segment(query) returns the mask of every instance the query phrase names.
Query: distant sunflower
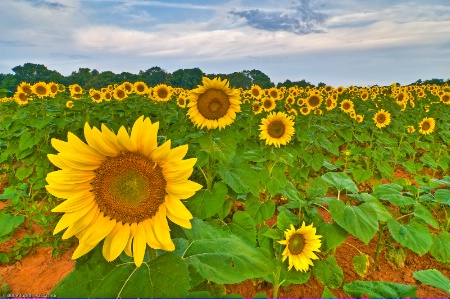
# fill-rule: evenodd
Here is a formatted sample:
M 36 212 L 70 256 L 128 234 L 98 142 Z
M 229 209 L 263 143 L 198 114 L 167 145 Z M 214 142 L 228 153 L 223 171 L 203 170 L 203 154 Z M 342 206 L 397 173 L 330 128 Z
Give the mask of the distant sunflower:
M 329 111 L 334 109 L 337 105 L 337 101 L 331 97 L 328 97 L 325 102 L 326 110 Z
M 39 83 L 35 83 L 32 87 L 32 90 L 35 95 L 39 97 L 37 98 L 43 98 L 49 95 L 49 89 L 46 83 L 44 82 L 37 82 Z
M 106 91 L 102 92 L 102 96 L 104 100 L 108 102 L 112 99 L 113 95 L 109 90 L 108 88 Z
M 92 101 L 96 103 L 101 103 L 103 100 L 103 93 L 101 91 L 97 90 L 92 90 L 91 95 L 90 93 Z
M 345 87 L 341 86 L 340 86 L 335 90 L 339 93 L 337 94 L 341 94 L 345 91 Z
M 59 91 L 59 86 L 58 84 L 54 82 L 50 82 L 49 84 L 48 82 L 49 94 L 51 97 L 55 97 L 56 95 Z
M 121 86 L 127 93 L 132 93 L 134 88 L 134 85 L 131 83 L 126 81 L 122 83 Z
M 275 145 L 276 147 L 280 147 L 280 145 L 285 145 L 290 142 L 291 138 L 294 133 L 294 123 L 289 116 L 282 112 L 275 113 L 271 112 L 266 118 L 262 119 L 261 124 L 259 129 L 261 132 L 259 136 L 261 140 L 266 140 L 266 145 Z
M 318 94 L 312 94 L 306 99 L 306 103 L 311 110 L 313 110 L 317 108 L 321 105 L 322 101 L 322 97 Z
M 377 127 L 380 128 L 381 128 L 385 127 L 390 124 L 391 120 L 390 114 L 389 112 L 382 109 L 381 108 L 375 115 L 373 119 L 375 122 Z
M 183 95 L 179 95 L 177 98 L 177 105 L 182 108 L 185 108 L 187 104 L 186 97 Z
M 320 252 L 321 242 L 321 235 L 316 235 L 316 228 L 312 224 L 308 226 L 306 226 L 304 221 L 301 226 L 297 231 L 291 223 L 290 229 L 285 230 L 285 240 L 279 241 L 277 242 L 286 246 L 282 254 L 283 258 L 283 262 L 289 257 L 289 266 L 288 270 L 291 270 L 293 266 L 295 270 L 305 272 L 309 270 L 309 266 L 314 266 L 312 259 L 319 259 L 313 251 Z
M 265 110 L 263 111 L 269 112 L 275 109 L 276 106 L 275 99 L 274 99 L 270 97 L 266 97 L 262 99 L 261 98 L 262 108 Z
M 71 84 L 73 85 L 69 85 L 69 90 L 72 97 L 75 97 L 73 96 L 77 94 L 81 94 L 83 93 L 83 89 L 82 88 L 79 84 Z
M 303 106 L 306 102 L 305 99 L 301 98 L 300 97 L 297 101 L 297 105 L 299 106 Z
M 148 86 L 143 82 L 141 81 L 137 81 L 139 82 L 135 82 L 133 88 L 134 92 L 139 95 L 146 95 L 148 90 Z
M 440 101 L 444 103 L 445 104 L 446 104 L 450 105 L 450 92 L 445 92 L 447 93 L 443 93 L 440 97 Z
M 20 105 L 24 105 L 28 104 L 29 101 L 28 94 L 23 91 L 17 91 L 14 95 L 13 97 L 15 102 Z
M 419 131 L 420 133 L 425 135 L 430 134 L 434 131 L 435 127 L 435 120 L 432 118 L 424 118 L 419 124 Z
M 188 144 L 172 149 L 170 139 L 160 146 L 157 145 L 158 123 L 151 123 L 150 119 L 142 116 L 135 122 L 129 135 L 126 128 L 122 126 L 117 135 L 103 124 L 100 130 L 85 123 L 84 132 L 87 144 L 69 131 L 67 142 L 52 138 L 52 145 L 60 153 L 48 155 L 49 160 L 61 170 L 49 173 L 46 178 L 48 192 L 57 197 L 66 199 L 63 203 L 56 207 L 51 212 L 65 212 L 55 228 L 54 235 L 67 228 L 62 237 L 66 239 L 75 235 L 79 240 L 79 244 L 73 254 L 72 259 L 77 259 L 90 251 L 104 239 L 102 253 L 107 261 L 113 261 L 124 251 L 127 255 L 134 258 L 134 262 L 138 267 L 142 264 L 147 246 L 172 252 L 176 248 L 171 238 L 167 218 L 185 228 L 191 228 L 192 215 L 180 200 L 193 196 L 202 186 L 188 179 L 192 173 L 196 158 L 183 160 L 188 150 Z
M 128 97 L 128 95 L 125 89 L 119 86 L 115 88 L 113 92 L 113 96 L 116 100 L 121 101 Z
M 263 92 L 260 86 L 256 85 L 253 85 L 250 90 L 251 94 L 252 97 L 256 99 L 260 99 L 263 93 Z
M 362 123 L 364 118 L 364 116 L 362 115 L 356 115 L 355 119 L 358 123 Z
M 33 92 L 31 84 L 30 84 L 26 82 L 21 82 L 17 89 L 17 91 L 21 91 L 27 94 L 28 95 L 32 94 Z
M 159 84 L 153 88 L 153 99 L 157 101 L 166 102 L 170 100 L 172 96 L 172 91 L 171 87 L 166 85 L 167 84 Z
M 415 127 L 411 125 L 407 127 L 406 130 L 408 133 L 414 133 L 415 131 Z
M 287 104 L 292 105 L 296 102 L 295 98 L 293 96 L 290 96 L 286 97 L 285 101 Z
M 188 108 L 189 106 L 188 114 L 192 122 L 198 127 L 203 128 L 205 127 L 209 130 L 219 128 L 219 130 L 233 123 L 236 117 L 236 113 L 241 112 L 240 103 L 240 93 L 238 89 L 233 89 L 229 87 L 229 83 L 227 79 L 222 80 L 219 78 L 210 79 L 206 77 L 203 77 L 202 84 L 197 88 L 190 91 Z
M 340 107 L 342 111 L 346 113 L 350 113 L 354 108 L 354 103 L 350 100 L 343 100 Z
M 70 109 L 74 106 L 73 101 L 67 101 L 66 103 L 66 107 Z
M 260 102 L 256 101 L 252 103 L 252 111 L 255 115 L 260 113 L 264 110 L 263 109 Z
M 314 114 L 318 115 L 322 115 L 323 113 L 324 112 L 320 109 L 316 109 L 315 111 L 314 109 Z
M 304 106 L 306 107 L 302 107 L 300 110 L 300 112 L 302 115 L 306 115 L 310 114 L 311 110 L 308 106 Z
M 268 93 L 269 97 L 270 97 L 275 100 L 278 100 L 280 98 L 281 92 L 280 90 L 275 87 L 273 87 L 269 89 Z
M 363 101 L 367 101 L 369 97 L 369 93 L 366 91 L 362 91 L 360 95 L 361 100 Z

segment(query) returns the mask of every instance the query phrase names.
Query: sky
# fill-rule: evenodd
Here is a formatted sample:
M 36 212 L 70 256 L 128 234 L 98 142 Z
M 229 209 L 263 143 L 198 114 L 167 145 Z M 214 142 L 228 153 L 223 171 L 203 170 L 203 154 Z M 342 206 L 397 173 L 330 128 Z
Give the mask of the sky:
M 42 64 L 67 76 L 82 67 L 104 71 L 139 73 L 157 65 L 168 72 L 197 67 L 207 74 L 229 73 L 257 69 L 269 76 L 274 83 L 305 80 L 313 84 L 321 82 L 334 86 L 357 86 L 388 85 L 395 82 L 405 85 L 420 79 L 450 78 L 450 0 L 337 0 L 218 0 L 212 1 L 184 0 L 155 1 L 151 0 L 0 0 L 0 73 L 13 73 L 12 68 L 28 62 Z

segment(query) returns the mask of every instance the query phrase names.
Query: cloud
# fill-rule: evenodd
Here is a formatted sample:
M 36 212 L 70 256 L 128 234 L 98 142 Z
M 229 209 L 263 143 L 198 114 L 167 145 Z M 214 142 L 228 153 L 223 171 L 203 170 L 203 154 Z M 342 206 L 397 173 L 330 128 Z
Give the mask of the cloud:
M 325 22 L 328 18 L 327 14 L 315 11 L 313 7 L 311 7 L 310 0 L 298 0 L 295 5 L 291 7 L 286 11 L 278 11 L 274 12 L 270 11 L 264 11 L 259 9 L 237 10 L 233 10 L 228 13 L 242 18 L 246 20 L 247 25 L 254 28 L 270 31 L 284 31 L 302 35 L 313 33 L 325 32 Z
M 40 0 L 23 0 L 26 2 L 30 3 L 32 6 L 42 8 L 58 9 L 62 9 L 67 8 L 67 6 L 61 3 L 57 2 L 52 2 Z

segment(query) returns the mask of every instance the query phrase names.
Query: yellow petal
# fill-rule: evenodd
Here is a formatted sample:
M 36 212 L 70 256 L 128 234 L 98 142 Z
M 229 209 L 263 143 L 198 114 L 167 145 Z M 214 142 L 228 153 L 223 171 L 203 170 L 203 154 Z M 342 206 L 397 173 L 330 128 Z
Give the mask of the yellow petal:
M 103 160 L 105 159 L 104 155 L 95 149 L 95 148 L 91 147 L 78 138 L 77 136 L 70 132 L 68 132 L 68 144 L 71 145 L 73 153 L 74 152 L 78 152 L 96 159 Z
M 73 196 L 66 200 L 62 203 L 56 207 L 52 209 L 52 212 L 72 212 L 80 210 L 87 206 L 89 206 L 94 200 L 95 196 L 91 193 L 87 194 L 81 194 L 83 195 L 78 194 L 77 196 Z
M 72 167 L 71 167 L 67 164 L 57 155 L 52 154 L 48 154 L 47 156 L 51 163 L 55 165 L 57 167 L 61 169 L 72 169 Z
M 167 195 L 165 198 L 165 204 L 167 211 L 178 218 L 183 219 L 189 220 L 193 218 L 193 217 L 191 213 L 180 200 L 171 196 Z
M 136 233 L 134 237 L 133 244 L 133 249 L 134 261 L 137 267 L 140 267 L 143 261 L 146 248 L 146 235 L 144 227 L 140 222 L 137 227 Z
M 109 262 L 113 261 L 115 259 L 111 258 L 111 243 L 113 238 L 120 229 L 122 227 L 122 223 L 120 221 L 116 223 L 116 224 L 112 231 L 106 236 L 102 247 L 102 253 L 105 259 Z
M 95 173 L 92 171 L 74 170 L 70 169 L 68 170 L 59 170 L 48 173 L 46 179 L 49 184 L 77 184 L 90 181 L 95 177 Z
M 190 229 L 192 228 L 192 225 L 190 221 L 186 219 L 181 218 L 177 218 L 179 217 L 173 215 L 170 211 L 167 211 L 167 217 L 174 223 L 180 226 L 185 228 Z
M 122 126 L 119 130 L 117 137 L 118 141 L 118 144 L 126 149 L 127 151 L 132 152 L 136 152 L 136 148 L 134 144 L 132 143 L 130 138 L 124 126 Z
M 80 243 L 74 252 L 72 256 L 73 261 L 74 260 L 77 259 L 90 251 L 98 244 L 91 245 L 93 244 L 88 244 Z
M 184 145 L 171 149 L 167 158 L 167 161 L 172 161 L 174 162 L 179 161 L 183 159 L 187 153 L 188 149 L 188 144 Z
M 92 188 L 92 186 L 88 183 L 80 183 L 82 184 L 74 185 L 60 185 L 56 187 L 55 185 L 46 185 L 45 187 L 49 193 L 57 197 L 62 198 L 67 198 L 71 196 L 75 196 L 78 194 L 82 195 L 83 194 L 87 194 Z
M 133 257 L 132 246 L 133 239 L 137 229 L 137 223 L 132 223 L 130 226 L 130 235 L 126 246 L 124 250 L 124 251 L 128 256 Z
M 143 221 L 142 221 L 146 234 L 146 239 L 147 243 L 151 248 L 158 249 L 162 249 L 162 246 L 156 238 L 155 236 L 153 226 L 154 228 L 154 223 L 152 219 L 147 219 Z
M 104 139 L 101 132 L 96 128 L 91 129 L 87 122 L 84 127 L 84 132 L 86 140 L 91 147 L 96 149 L 97 151 L 106 156 L 116 156 L 118 152 L 113 147 L 109 146 L 108 142 Z
M 132 129 L 131 134 L 131 141 L 134 145 L 134 148 L 138 149 L 141 148 L 142 142 L 142 140 L 140 139 L 142 135 L 142 133 L 141 133 L 144 128 L 144 116 L 140 116 L 135 122 Z
M 185 199 L 189 198 L 195 194 L 198 190 L 202 189 L 202 185 L 199 184 L 195 182 L 189 180 L 184 182 L 176 184 L 169 184 L 169 181 L 166 187 L 166 190 L 168 194 L 181 199 Z
M 151 160 L 157 162 L 161 161 L 165 161 L 170 151 L 171 144 L 171 140 L 167 140 L 166 142 L 159 147 L 156 148 L 151 154 Z
M 56 234 L 78 221 L 81 218 L 88 214 L 91 209 L 93 209 L 95 202 L 92 202 L 92 203 L 79 210 L 75 212 L 65 213 L 59 221 L 54 230 L 53 234 Z M 97 209 L 97 207 L 94 208 Z
M 153 123 L 153 125 L 148 117 L 144 121 L 144 128 L 141 132 L 142 145 L 141 149 L 140 149 L 143 155 L 147 157 L 150 157 L 152 152 L 157 148 L 157 134 L 159 126 L 159 122 Z
M 62 239 L 67 239 L 87 228 L 92 223 L 93 223 L 98 216 L 100 211 L 99 210 L 98 206 L 94 201 L 94 205 L 90 211 L 85 215 L 77 221 L 70 226 L 69 227 L 65 232 L 62 237 Z
M 110 258 L 112 258 L 112 260 L 116 259 L 125 248 L 129 240 L 131 231 L 130 230 L 130 225 L 127 223 L 123 224 L 120 229 L 114 236 L 111 243 L 110 254 Z
M 90 225 L 88 230 L 80 241 L 80 243 L 93 244 L 97 244 L 107 236 L 111 232 L 114 227 L 116 223 L 116 219 L 112 219 L 108 216 L 105 216 L 103 212 L 101 212 L 95 221 Z
M 163 247 L 164 250 L 168 251 L 172 251 L 176 248 L 175 247 L 172 240 L 170 236 L 170 231 L 167 220 L 166 215 L 166 209 L 164 205 L 161 205 L 158 212 L 156 214 L 153 218 L 154 224 L 154 230 L 155 236 L 156 238 Z

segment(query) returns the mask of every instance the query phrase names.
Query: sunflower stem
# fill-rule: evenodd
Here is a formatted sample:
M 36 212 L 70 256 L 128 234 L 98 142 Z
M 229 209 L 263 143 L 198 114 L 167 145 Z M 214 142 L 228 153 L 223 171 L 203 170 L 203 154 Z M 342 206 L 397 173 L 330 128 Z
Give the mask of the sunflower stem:
M 211 156 L 208 152 L 208 160 L 206 172 L 206 178 L 207 190 L 211 191 L 212 190 L 212 186 L 213 176 L 211 175 L 212 161 Z M 210 131 L 209 129 L 207 133 L 210 140 L 213 141 L 212 133 L 211 129 Z
M 276 299 L 278 295 L 278 291 L 281 284 L 279 281 L 280 280 L 281 268 L 279 265 L 277 268 L 276 274 L 274 271 L 274 285 L 273 283 L 274 288 L 273 295 L 272 297 Z
M 374 262 L 375 267 L 377 265 L 379 253 L 380 253 L 383 247 L 382 241 L 383 227 L 380 227 L 380 230 L 378 232 L 378 238 L 376 247 L 375 251 Z

